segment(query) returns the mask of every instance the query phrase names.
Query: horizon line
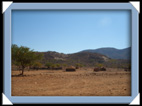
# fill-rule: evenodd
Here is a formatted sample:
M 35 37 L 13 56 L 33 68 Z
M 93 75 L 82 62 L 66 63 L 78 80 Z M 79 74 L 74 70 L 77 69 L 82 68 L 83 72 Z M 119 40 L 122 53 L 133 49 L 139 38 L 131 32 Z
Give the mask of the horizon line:
M 68 53 L 60 52 L 54 50 L 42 51 L 33 51 L 36 52 L 56 52 L 66 54 L 70 54 L 77 53 L 87 50 L 94 50 L 101 49 L 110 48 L 114 49 L 121 50 L 129 48 L 131 48 L 131 46 L 127 47 L 120 49 L 113 47 L 102 47 L 94 49 L 87 49 L 81 50 L 77 52 Z

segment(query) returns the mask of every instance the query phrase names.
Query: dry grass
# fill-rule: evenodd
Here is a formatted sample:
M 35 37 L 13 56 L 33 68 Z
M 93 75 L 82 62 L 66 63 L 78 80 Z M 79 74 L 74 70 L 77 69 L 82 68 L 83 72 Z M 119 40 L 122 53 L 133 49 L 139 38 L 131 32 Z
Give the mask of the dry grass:
M 120 69 L 107 69 L 107 71 L 103 72 L 95 72 L 91 71 L 94 69 L 78 69 L 77 71 L 73 72 L 66 72 L 62 70 L 47 70 L 29 71 L 25 71 L 25 76 L 17 76 L 19 73 L 19 71 L 12 71 L 12 96 L 131 96 L 131 74 L 130 72 L 126 72 Z

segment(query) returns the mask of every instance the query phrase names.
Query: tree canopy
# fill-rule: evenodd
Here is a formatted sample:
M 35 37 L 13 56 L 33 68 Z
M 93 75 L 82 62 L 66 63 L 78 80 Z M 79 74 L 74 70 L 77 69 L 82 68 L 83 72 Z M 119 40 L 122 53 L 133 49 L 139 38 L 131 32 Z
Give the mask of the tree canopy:
M 42 57 L 42 55 L 36 54 L 35 53 L 32 49 L 31 51 L 30 48 L 22 46 L 18 47 L 17 45 L 13 44 L 12 47 L 12 63 L 16 65 L 21 66 L 22 70 L 22 74 L 21 72 L 22 76 L 25 68 L 26 67 L 32 64 L 37 60 L 41 59 Z

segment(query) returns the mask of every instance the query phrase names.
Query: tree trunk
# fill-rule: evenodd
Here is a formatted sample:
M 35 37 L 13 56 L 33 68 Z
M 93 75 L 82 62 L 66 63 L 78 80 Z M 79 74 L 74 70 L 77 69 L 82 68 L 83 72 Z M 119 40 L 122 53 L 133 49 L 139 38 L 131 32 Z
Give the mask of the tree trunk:
M 24 67 L 25 69 L 24 65 L 22 68 L 22 72 L 21 75 L 24 75 Z

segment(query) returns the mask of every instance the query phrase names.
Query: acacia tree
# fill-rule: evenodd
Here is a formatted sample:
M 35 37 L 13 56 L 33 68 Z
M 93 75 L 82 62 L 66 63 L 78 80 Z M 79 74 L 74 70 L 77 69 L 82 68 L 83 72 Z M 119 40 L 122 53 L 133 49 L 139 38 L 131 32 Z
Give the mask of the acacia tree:
M 100 68 L 104 66 L 104 65 L 100 63 L 96 63 L 95 66 Z
M 24 69 L 28 66 L 30 65 L 28 64 L 31 64 L 37 60 L 41 59 L 42 56 L 40 55 L 34 54 L 36 53 L 32 50 L 30 50 L 30 48 L 22 46 L 20 47 L 16 46 L 18 45 L 13 44 L 12 47 L 12 61 L 15 65 L 19 64 L 17 65 L 21 66 L 22 70 L 21 76 L 22 75 L 24 74 Z
M 43 65 L 39 62 L 35 62 L 33 65 L 33 67 L 37 70 Z
M 49 62 L 48 61 L 45 65 L 49 70 L 51 68 L 53 64 Z
M 76 68 L 77 69 L 83 67 L 83 64 L 79 63 L 77 63 L 75 64 Z

